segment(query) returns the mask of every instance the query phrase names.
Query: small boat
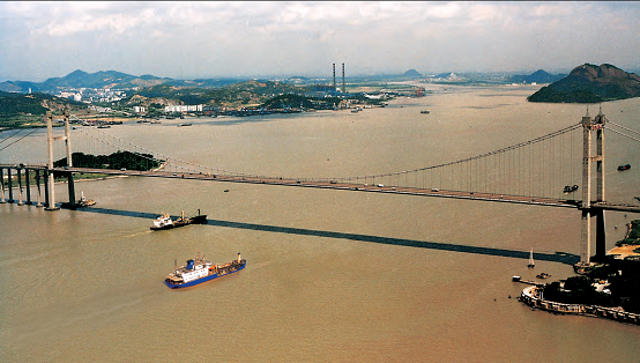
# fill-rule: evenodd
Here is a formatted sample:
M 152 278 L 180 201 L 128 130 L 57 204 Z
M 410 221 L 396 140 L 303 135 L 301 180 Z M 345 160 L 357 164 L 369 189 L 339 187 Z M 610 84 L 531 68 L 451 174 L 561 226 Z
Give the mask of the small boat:
M 186 261 L 187 265 L 179 267 L 174 266 L 174 271 L 165 278 L 165 284 L 172 289 L 189 287 L 237 272 L 245 268 L 246 264 L 246 260 L 241 258 L 241 254 L 238 253 L 237 258 L 223 265 L 213 265 L 210 261 L 206 260 L 204 254 L 201 259 L 198 252 L 198 257 Z
M 185 218 L 184 211 L 182 213 L 181 217 L 173 221 L 170 215 L 166 214 L 163 214 L 159 216 L 154 220 L 153 225 L 149 228 L 152 230 L 160 230 L 171 229 L 185 226 L 191 224 L 206 224 L 207 222 L 206 215 L 201 215 L 198 209 L 198 215 L 194 217 Z
M 574 192 L 579 189 L 579 186 L 577 185 L 570 186 L 568 185 L 564 187 L 563 192 L 566 193 L 570 193 Z
M 628 170 L 632 167 L 631 166 L 630 164 L 626 164 L 618 166 L 617 170 L 620 171 Z
M 422 114 L 429 114 L 430 112 L 430 110 L 423 110 L 419 112 Z
M 191 126 L 192 126 L 192 123 L 182 123 L 178 125 L 178 127 Z
M 535 276 L 538 278 L 542 279 L 546 279 L 552 275 L 544 272 L 543 272 Z
M 86 199 L 82 190 L 81 195 L 81 199 L 76 202 L 76 206 L 79 207 L 81 207 L 92 206 L 96 204 L 96 201 L 91 199 Z
M 67 202 L 68 203 L 63 203 L 61 204 L 61 208 L 69 209 L 74 210 L 78 208 L 86 207 L 95 205 L 96 201 L 94 200 L 85 198 L 83 191 L 82 191 L 81 195 L 81 199 L 77 200 L 73 205 Z

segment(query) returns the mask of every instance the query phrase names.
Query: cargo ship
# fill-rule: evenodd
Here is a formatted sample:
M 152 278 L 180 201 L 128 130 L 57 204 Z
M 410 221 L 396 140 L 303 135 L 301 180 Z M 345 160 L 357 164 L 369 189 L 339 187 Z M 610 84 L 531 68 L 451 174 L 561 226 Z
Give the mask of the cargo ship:
M 185 226 L 191 224 L 207 224 L 207 215 L 201 215 L 198 208 L 198 216 L 186 218 L 183 210 L 180 218 L 173 221 L 170 215 L 166 214 L 161 214 L 163 215 L 157 217 L 153 224 L 150 228 L 152 230 L 160 230 L 176 228 Z
M 210 281 L 241 270 L 245 268 L 246 264 L 246 260 L 241 258 L 240 252 L 236 259 L 223 265 L 214 265 L 209 261 L 205 259 L 204 254 L 201 259 L 198 252 L 198 258 L 187 260 L 187 266 L 174 267 L 174 272 L 168 275 L 164 281 L 167 286 L 172 289 L 189 287 L 197 285 L 204 282 Z

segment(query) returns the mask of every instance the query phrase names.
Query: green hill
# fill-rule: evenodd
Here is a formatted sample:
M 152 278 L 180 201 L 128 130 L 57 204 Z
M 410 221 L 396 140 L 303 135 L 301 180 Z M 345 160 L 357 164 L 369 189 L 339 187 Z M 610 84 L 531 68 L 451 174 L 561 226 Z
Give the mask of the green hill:
M 606 64 L 599 66 L 587 64 L 574 68 L 568 76 L 545 87 L 528 97 L 528 102 L 567 103 L 597 103 L 616 100 L 636 97 L 640 97 L 640 77 L 635 74 L 626 72 L 612 65 Z

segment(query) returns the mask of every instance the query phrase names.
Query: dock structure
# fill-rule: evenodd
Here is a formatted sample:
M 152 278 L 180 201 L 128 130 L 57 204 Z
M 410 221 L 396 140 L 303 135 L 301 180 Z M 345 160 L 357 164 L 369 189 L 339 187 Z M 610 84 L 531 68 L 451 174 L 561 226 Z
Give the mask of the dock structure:
M 524 289 L 521 293 L 519 300 L 525 304 L 534 308 L 555 313 L 580 315 L 604 318 L 632 324 L 640 325 L 640 314 L 627 312 L 620 308 L 611 308 L 594 305 L 572 304 L 566 304 L 543 299 L 541 286 L 531 286 Z

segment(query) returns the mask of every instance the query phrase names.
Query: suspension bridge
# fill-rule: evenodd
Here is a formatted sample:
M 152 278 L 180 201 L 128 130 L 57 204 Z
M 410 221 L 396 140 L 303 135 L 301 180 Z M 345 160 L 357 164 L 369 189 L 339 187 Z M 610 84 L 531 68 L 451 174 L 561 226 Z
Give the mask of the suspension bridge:
M 595 242 L 595 257 L 605 256 L 605 223 L 604 210 L 640 213 L 640 205 L 610 202 L 605 199 L 605 129 L 635 142 L 640 142 L 640 133 L 606 119 L 601 111 L 593 118 L 587 115 L 578 123 L 531 140 L 456 161 L 407 170 L 379 174 L 320 178 L 260 175 L 226 170 L 182 160 L 132 143 L 95 127 L 79 127 L 73 142 L 73 150 L 78 151 L 77 156 L 73 154 L 68 112 L 63 117 L 65 128 L 64 136 L 53 137 L 51 112 L 46 114 L 47 128 L 48 164 L 0 164 L 0 180 L 7 180 L 7 186 L 0 182 L 0 203 L 33 204 L 30 181 L 35 182 L 37 205 L 50 210 L 58 209 L 55 200 L 54 174 L 66 176 L 69 200 L 68 205 L 75 206 L 74 173 L 184 179 L 223 182 L 274 185 L 445 198 L 476 200 L 578 209 L 582 214 L 580 265 L 587 265 L 591 262 L 593 242 Z M 73 162 L 84 165 L 82 158 L 126 151 L 138 160 L 139 170 L 109 165 L 94 167 L 77 167 Z M 54 141 L 64 141 L 66 154 L 63 166 L 54 166 Z M 0 152 L 26 138 L 30 134 L 20 135 L 18 131 L 0 141 Z M 595 241 L 592 242 L 591 221 L 596 218 Z M 26 184 L 26 202 L 23 201 L 23 184 Z M 44 185 L 44 203 L 41 194 L 41 180 Z M 17 179 L 16 192 L 14 196 L 14 179 Z

